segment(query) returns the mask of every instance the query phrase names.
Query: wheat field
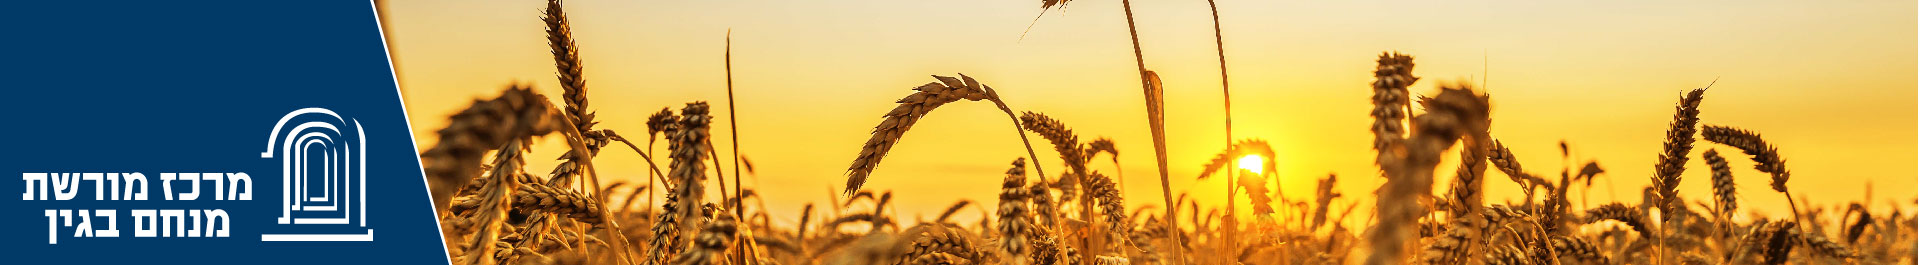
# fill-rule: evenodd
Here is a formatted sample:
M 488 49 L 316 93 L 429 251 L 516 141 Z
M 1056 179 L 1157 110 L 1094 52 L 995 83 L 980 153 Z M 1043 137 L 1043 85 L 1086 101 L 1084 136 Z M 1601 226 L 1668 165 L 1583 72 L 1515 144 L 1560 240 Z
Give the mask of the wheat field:
M 1493 99 L 1470 82 L 1420 82 L 1413 55 L 1390 51 L 1379 53 L 1370 87 L 1371 111 L 1325 114 L 1350 119 L 1369 119 L 1377 173 L 1319 178 L 1311 200 L 1293 200 L 1278 194 L 1275 151 L 1266 139 L 1233 139 L 1211 157 L 1168 157 L 1163 81 L 1144 61 L 1137 34 L 1133 49 L 1152 139 L 1081 138 L 1069 121 L 1008 105 L 984 77 L 936 75 L 907 92 L 883 115 L 846 170 L 845 185 L 828 202 L 806 203 L 798 216 L 773 216 L 755 190 L 780 188 L 742 185 L 741 176 L 753 174 L 752 163 L 737 154 L 722 158 L 713 137 L 738 137 L 739 131 L 714 131 L 715 123 L 734 123 L 731 117 L 715 116 L 721 98 L 666 107 L 647 117 L 596 116 L 582 60 L 561 1 L 550 0 L 540 14 L 562 93 L 555 99 L 524 85 L 510 85 L 456 113 L 435 133 L 439 141 L 420 154 L 453 264 L 1477 264 L 1915 264 L 1919 242 L 1911 200 L 1824 205 L 1793 199 L 1795 185 L 1819 179 L 1793 179 L 1786 153 L 1819 146 L 1776 146 L 1756 131 L 1700 118 L 1709 95 L 1739 92 L 1711 86 L 1678 89 L 1672 116 L 1662 143 L 1641 200 L 1577 207 L 1569 193 L 1586 194 L 1606 171 L 1597 161 L 1543 170 L 1544 161 L 1522 161 L 1491 132 Z M 1017 133 L 1027 154 L 995 163 L 1005 174 L 978 177 L 1002 179 L 997 201 L 956 201 L 937 216 L 904 216 L 891 204 L 896 194 L 886 187 L 866 185 L 873 173 L 920 119 L 945 108 L 985 108 L 988 103 L 1007 116 L 1005 132 Z M 1117 140 L 1154 142 L 1161 198 L 1133 198 L 1140 206 L 1129 208 L 1116 172 L 1099 172 L 1102 155 L 1119 168 Z M 1227 179 L 1226 205 L 1208 205 L 1168 183 L 1175 177 Z M 565 151 L 553 169 L 526 168 L 534 139 L 551 135 L 565 140 Z M 642 163 L 648 171 L 644 180 L 602 180 L 594 163 Z M 1782 196 L 1792 214 L 1768 215 L 1741 207 L 1736 196 Z M 1497 202 L 1486 198 L 1489 176 L 1517 184 L 1524 199 Z M 1709 170 L 1711 190 L 1682 190 L 1683 171 Z M 1336 183 L 1363 178 L 1385 179 L 1375 190 L 1341 190 Z M 1216 8 L 1215 33 L 1223 91 L 1228 91 L 1225 44 L 1220 37 Z M 1201 163 L 1199 176 L 1170 176 L 1168 163 Z M 1765 178 L 1769 189 L 1735 190 L 1734 178 Z M 597 124 L 643 122 L 647 132 L 615 132 Z M 634 152 L 645 161 L 594 160 L 601 152 Z M 990 212 L 974 221 L 955 217 L 970 206 Z M 1066 8 L 1066 0 L 1044 0 L 1042 10 Z M 1732 168 L 1728 160 L 1752 160 L 1753 168 Z M 1131 6 L 1125 0 L 1129 32 L 1135 32 Z M 725 107 L 732 108 L 732 68 Z M 1238 205 L 1252 206 L 1253 214 L 1234 213 Z M 1444 168 L 1442 160 L 1460 160 L 1456 168 Z M 796 218 L 797 226 L 774 222 Z M 1055 157 L 1066 163 L 1041 165 Z

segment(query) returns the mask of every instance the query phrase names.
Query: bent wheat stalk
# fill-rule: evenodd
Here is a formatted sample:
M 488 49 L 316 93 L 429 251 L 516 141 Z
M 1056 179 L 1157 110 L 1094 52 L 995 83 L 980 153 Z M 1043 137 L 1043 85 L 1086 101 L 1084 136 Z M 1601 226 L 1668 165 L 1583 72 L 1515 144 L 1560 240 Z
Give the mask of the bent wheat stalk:
M 848 169 L 848 178 L 844 194 L 850 195 L 859 190 L 869 176 L 888 152 L 918 120 L 942 105 L 965 99 L 971 101 L 988 100 L 994 103 L 1015 122 L 1015 127 L 1028 151 L 1031 158 L 1038 161 L 1017 118 L 992 88 L 981 83 L 961 73 L 960 78 L 941 76 L 934 76 L 938 81 L 925 84 L 915 88 L 917 92 L 897 101 L 900 105 L 888 112 L 882 121 L 872 132 L 872 137 L 864 144 L 859 154 Z M 1034 169 L 1044 178 L 1044 174 L 1037 162 Z
M 1787 197 L 1790 207 L 1794 214 L 1796 223 L 1806 223 L 1786 184 L 1791 175 L 1785 164 L 1785 160 L 1780 156 L 1777 149 L 1772 145 L 1766 142 L 1758 133 L 1726 126 L 1705 125 L 1702 131 L 1702 138 L 1708 141 L 1740 149 L 1757 164 L 1753 167 L 1757 170 L 1771 175 L 1770 187 Z M 1801 228 L 1790 228 L 1797 230 Z
M 477 100 L 469 107 L 452 116 L 447 126 L 436 132 L 440 141 L 420 155 L 426 174 L 433 186 L 431 190 L 435 205 L 445 205 L 456 191 L 478 175 L 482 155 L 506 144 L 511 140 L 546 134 L 559 129 L 558 124 L 552 117 L 551 106 L 544 97 L 534 93 L 527 87 L 511 86 L 494 99 L 483 101 Z

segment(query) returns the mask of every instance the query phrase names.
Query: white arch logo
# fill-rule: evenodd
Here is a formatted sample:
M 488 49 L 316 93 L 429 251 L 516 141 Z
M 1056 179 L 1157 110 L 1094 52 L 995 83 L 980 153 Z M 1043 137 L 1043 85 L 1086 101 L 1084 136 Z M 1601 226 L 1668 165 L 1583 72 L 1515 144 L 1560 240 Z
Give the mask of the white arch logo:
M 281 216 L 277 219 L 278 224 L 303 227 L 310 231 L 328 231 L 325 233 L 291 234 L 263 234 L 261 241 L 372 241 L 373 233 L 366 222 L 366 151 L 364 130 L 356 120 L 343 118 L 333 111 L 322 108 L 305 108 L 288 113 L 278 121 L 269 137 L 266 150 L 260 154 L 261 158 L 281 158 L 282 170 Z

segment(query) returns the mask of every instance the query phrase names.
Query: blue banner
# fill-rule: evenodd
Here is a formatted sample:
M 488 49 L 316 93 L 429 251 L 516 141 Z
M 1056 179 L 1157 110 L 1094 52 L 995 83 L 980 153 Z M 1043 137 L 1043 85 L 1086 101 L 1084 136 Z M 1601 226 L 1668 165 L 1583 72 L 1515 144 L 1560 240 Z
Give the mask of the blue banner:
M 337 264 L 347 263 L 445 264 L 447 259 L 373 5 L 355 1 L 131 1 L 116 3 L 61 1 L 20 1 L 4 3 L 6 50 L 0 53 L 5 100 L 4 155 L 0 167 L 9 183 L 0 187 L 0 238 L 18 264 L 94 263 Z

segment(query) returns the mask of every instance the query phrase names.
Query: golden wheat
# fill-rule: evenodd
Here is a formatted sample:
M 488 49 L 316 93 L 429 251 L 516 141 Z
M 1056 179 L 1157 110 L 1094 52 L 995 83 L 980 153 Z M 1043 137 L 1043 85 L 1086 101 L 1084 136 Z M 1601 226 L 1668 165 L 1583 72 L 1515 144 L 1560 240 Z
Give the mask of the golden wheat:
M 1373 109 L 1376 162 L 1387 179 L 1372 203 L 1374 214 L 1360 220 L 1348 215 L 1364 201 L 1345 200 L 1333 174 L 1318 180 L 1310 202 L 1274 195 L 1268 182 L 1278 180 L 1274 151 L 1264 140 L 1242 140 L 1207 160 L 1200 177 L 1233 167 L 1236 158 L 1258 153 L 1267 172 L 1228 179 L 1229 191 L 1245 189 L 1260 221 L 1241 225 L 1232 213 L 1233 201 L 1206 209 L 1183 193 L 1176 201 L 1161 165 L 1164 205 L 1139 205 L 1128 213 L 1119 182 L 1085 165 L 1098 154 L 1108 153 L 1119 170 L 1117 145 L 1107 137 L 1085 142 L 1062 122 L 1032 111 L 1017 116 L 987 87 L 969 77 L 942 77 L 920 88 L 886 116 L 856 160 L 846 191 L 830 191 L 829 210 L 817 216 L 806 202 L 796 222 L 770 215 L 757 190 L 741 186 L 739 170 L 752 171 L 750 163 L 736 152 L 735 185 L 716 204 L 705 202 L 707 170 L 720 168 L 708 129 L 713 118 L 704 102 L 690 103 L 677 114 L 665 109 L 648 117 L 647 151 L 611 130 L 594 128 L 576 48 L 556 1 L 543 12 L 563 88 L 561 109 L 526 88 L 508 88 L 500 97 L 481 101 L 451 117 L 439 143 L 422 154 L 454 261 L 459 264 L 1150 264 L 1181 263 L 1236 264 L 1407 264 L 1899 264 L 1912 262 L 1915 217 L 1899 212 L 1872 212 L 1865 201 L 1853 203 L 1834 221 L 1832 208 L 1794 206 L 1793 220 L 1770 219 L 1751 211 L 1755 221 L 1739 223 L 1730 167 L 1715 149 L 1701 155 L 1714 175 L 1710 215 L 1694 212 L 1675 189 L 1691 146 L 1701 88 L 1683 97 L 1643 204 L 1610 203 L 1574 211 L 1569 190 L 1587 188 L 1603 170 L 1593 161 L 1569 165 L 1556 180 L 1526 172 L 1510 148 L 1490 138 L 1490 99 L 1464 84 L 1442 84 L 1434 97 L 1416 97 L 1426 113 L 1411 115 L 1412 57 L 1387 52 L 1377 62 Z M 879 160 L 910 126 L 937 106 L 962 99 L 994 101 L 1022 134 L 1031 131 L 1048 140 L 1069 168 L 1050 181 L 1028 146 L 1028 157 L 1015 159 L 1001 181 L 995 209 L 976 220 L 958 220 L 974 201 L 956 200 L 932 219 L 900 217 L 892 207 L 893 191 L 858 189 Z M 624 142 L 651 165 L 652 141 L 668 141 L 668 171 L 653 170 L 645 186 L 621 181 L 601 187 L 590 167 L 597 149 L 612 142 Z M 1756 160 L 1756 170 L 1772 175 L 1775 190 L 1786 194 L 1788 173 L 1781 155 L 1755 132 L 1710 125 L 1697 130 L 1702 139 L 1740 149 Z M 568 136 L 568 151 L 555 171 L 541 176 L 525 172 L 528 138 L 555 132 Z M 1160 79 L 1141 65 L 1157 159 L 1166 160 Z M 1484 201 L 1484 170 L 1490 166 L 1514 178 L 1527 197 L 1502 203 Z M 1433 197 L 1435 166 L 1448 154 L 1457 154 L 1462 162 L 1444 197 Z M 665 203 L 639 202 L 639 195 L 666 189 Z M 1027 180 L 1027 162 L 1033 162 L 1036 179 Z M 626 250 L 626 243 L 648 246 L 645 251 Z M 605 197 L 622 192 L 626 198 L 616 202 Z M 642 224 L 636 229 L 620 228 L 619 223 Z M 1663 220 L 1648 220 L 1656 207 Z M 1346 227 L 1362 220 L 1369 227 Z
M 1678 205 L 1685 203 L 1677 198 L 1681 174 L 1685 169 L 1685 163 L 1692 148 L 1700 111 L 1698 107 L 1702 101 L 1706 88 L 1692 90 L 1682 97 L 1676 108 L 1674 118 L 1669 127 L 1664 145 L 1655 168 L 1656 172 L 1652 180 L 1656 192 L 1656 206 L 1666 212 L 1673 212 Z M 1671 215 L 1662 215 L 1663 220 Z
M 963 74 L 958 78 L 934 76 L 938 81 L 925 84 L 915 88 L 917 92 L 897 101 L 900 105 L 888 112 L 880 124 L 876 126 L 872 133 L 872 137 L 864 144 L 859 155 L 848 169 L 848 180 L 845 192 L 850 194 L 858 190 L 888 152 L 918 120 L 942 105 L 964 99 L 971 101 L 987 100 L 991 101 L 1011 118 L 1013 113 L 991 88 Z M 1036 171 L 1045 174 L 1035 164 Z M 1020 129 L 1020 124 L 1016 121 L 1016 130 Z M 1024 144 L 1025 136 L 1023 132 L 1021 136 Z M 1032 152 L 1029 144 L 1028 149 L 1031 157 Z

